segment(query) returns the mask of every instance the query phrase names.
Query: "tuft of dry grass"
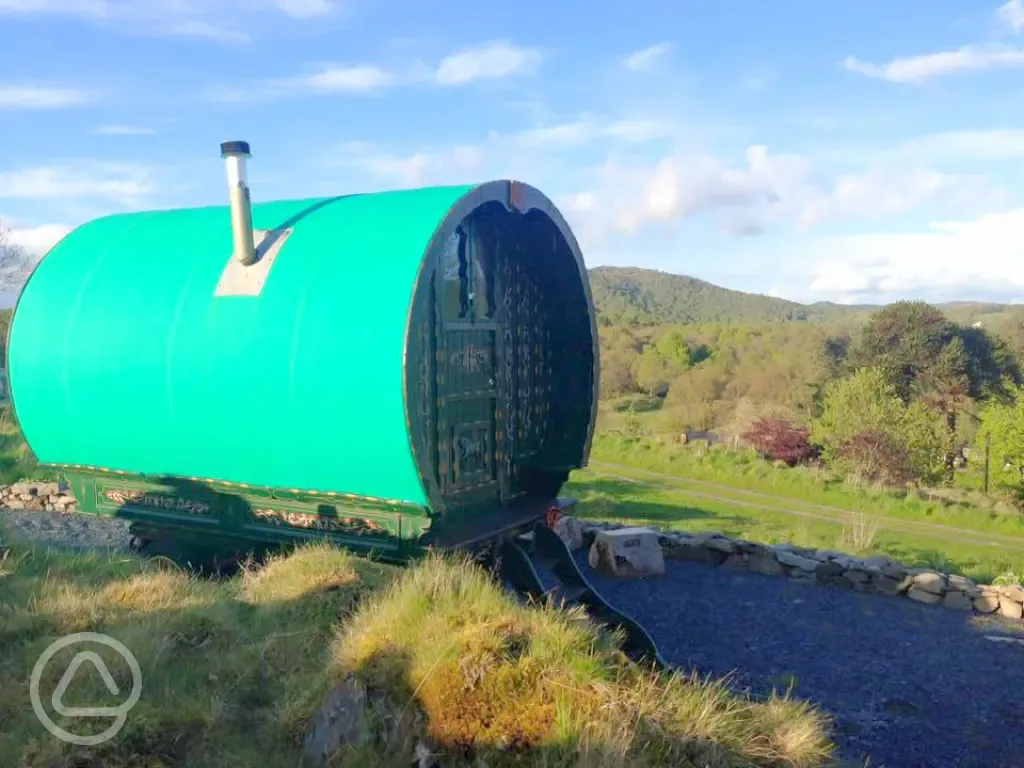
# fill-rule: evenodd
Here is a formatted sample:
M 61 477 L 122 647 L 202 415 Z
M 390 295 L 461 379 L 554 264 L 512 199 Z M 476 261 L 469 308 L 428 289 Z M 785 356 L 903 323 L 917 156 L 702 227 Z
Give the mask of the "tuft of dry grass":
M 992 584 L 1000 586 L 1012 586 L 1024 584 L 1024 574 L 1019 574 L 1011 570 L 1007 570 L 994 577 Z
M 877 516 L 862 511 L 852 513 L 852 519 L 844 525 L 837 543 L 840 548 L 850 550 L 854 555 L 874 550 L 880 529 L 880 522 Z
M 479 766 L 526 765 L 609 767 L 623 764 L 643 766 L 790 766 L 797 768 L 829 764 L 833 754 L 826 720 L 809 706 L 780 695 L 763 704 L 732 694 L 723 683 L 694 675 L 658 674 L 631 665 L 608 636 L 597 631 L 580 612 L 521 606 L 497 588 L 484 573 L 467 562 L 433 557 L 401 576 L 378 598 L 361 606 L 339 633 L 333 647 L 332 680 L 354 676 L 388 702 L 391 720 L 401 718 L 448 754 L 461 755 Z M 401 750 L 384 751 L 381 760 Z

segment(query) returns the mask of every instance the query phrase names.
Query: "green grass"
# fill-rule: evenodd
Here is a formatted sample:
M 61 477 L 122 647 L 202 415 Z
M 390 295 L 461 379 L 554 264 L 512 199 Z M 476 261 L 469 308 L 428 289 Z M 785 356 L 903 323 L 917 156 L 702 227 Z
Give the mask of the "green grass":
M 13 483 L 23 479 L 49 479 L 56 475 L 52 472 L 41 470 L 36 464 L 18 426 L 10 421 L 8 411 L 0 411 L 3 418 L 0 422 L 0 483 L 7 484 Z
M 917 494 L 883 488 L 852 486 L 841 478 L 820 469 L 799 467 L 783 469 L 761 459 L 751 451 L 746 452 L 659 443 L 656 439 L 598 435 L 594 442 L 591 459 L 654 471 L 680 478 L 715 482 L 737 489 L 757 491 L 784 497 L 793 501 L 835 507 L 854 512 L 865 512 L 882 517 L 938 523 L 980 532 L 1024 537 L 1024 514 L 996 514 L 992 509 L 943 498 L 927 499 Z M 728 491 L 714 490 L 716 495 L 728 495 Z M 736 500 L 747 497 L 733 493 Z
M 608 635 L 601 634 L 580 614 L 519 605 L 467 560 L 432 558 L 405 570 L 374 564 L 323 545 L 302 548 L 231 579 L 207 581 L 128 557 L 65 554 L 39 547 L 14 547 L 0 567 L 0 761 L 23 768 L 291 767 L 300 764 L 302 739 L 318 706 L 341 680 L 355 677 L 369 692 L 366 715 L 374 739 L 333 756 L 333 766 L 409 766 L 413 745 L 422 738 L 434 745 L 444 766 L 705 766 L 712 768 L 751 766 L 806 768 L 833 764 L 826 720 L 809 706 L 781 694 L 761 703 L 733 695 L 720 682 L 687 675 L 653 675 L 628 662 Z M 56 638 L 77 631 L 99 631 L 115 637 L 134 653 L 142 671 L 142 695 L 119 734 L 95 747 L 69 745 L 51 737 L 36 720 L 29 702 L 28 675 L 40 653 Z M 82 675 L 81 667 L 65 703 L 71 706 L 115 706 L 99 676 Z M 77 648 L 58 653 L 43 675 L 42 692 L 46 702 Z M 123 692 L 132 686 L 129 671 L 100 650 Z M 57 722 L 82 734 L 84 721 L 54 716 Z M 96 718 L 95 731 L 106 729 L 109 719 Z
M 666 531 L 675 530 L 691 532 L 717 531 L 727 535 L 770 544 L 788 542 L 800 546 L 838 550 L 858 555 L 885 554 L 912 567 L 928 567 L 964 575 L 981 582 L 988 582 L 1011 573 L 1024 573 L 1024 552 L 1013 553 L 993 547 L 957 543 L 931 537 L 873 530 L 878 519 L 864 513 L 847 525 L 795 518 L 782 512 L 746 509 L 726 502 L 688 499 L 686 493 L 645 481 L 625 481 L 584 471 L 576 473 L 564 492 L 579 500 L 577 513 L 581 519 L 614 522 L 631 525 L 655 525 Z

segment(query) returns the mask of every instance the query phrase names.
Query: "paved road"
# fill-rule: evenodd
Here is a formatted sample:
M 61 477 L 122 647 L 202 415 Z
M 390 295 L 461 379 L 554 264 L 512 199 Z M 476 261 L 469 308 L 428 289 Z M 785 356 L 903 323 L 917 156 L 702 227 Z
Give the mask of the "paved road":
M 856 513 L 850 510 L 798 500 L 776 495 L 736 488 L 710 481 L 690 479 L 606 462 L 590 461 L 590 467 L 595 474 L 629 482 L 637 482 L 642 478 L 656 481 L 670 491 L 691 497 L 742 507 L 767 511 L 826 522 L 841 524 L 851 521 Z M 965 529 L 943 524 L 881 516 L 875 518 L 881 530 L 917 535 L 950 542 L 990 547 L 1024 552 L 1024 537 Z M 748 497 L 750 501 L 735 498 L 736 494 Z M 703 488 L 707 491 L 696 491 L 694 487 Z

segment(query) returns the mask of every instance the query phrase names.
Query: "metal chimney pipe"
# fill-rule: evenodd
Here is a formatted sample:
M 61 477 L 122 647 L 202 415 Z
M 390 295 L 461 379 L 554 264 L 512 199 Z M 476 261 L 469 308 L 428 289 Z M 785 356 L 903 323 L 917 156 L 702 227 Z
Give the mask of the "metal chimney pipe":
M 251 157 L 249 143 L 244 141 L 229 141 L 221 144 L 221 157 L 226 160 L 226 165 L 234 246 L 234 257 L 245 266 L 253 265 L 257 260 L 252 219 L 250 192 L 248 186 L 246 160 Z

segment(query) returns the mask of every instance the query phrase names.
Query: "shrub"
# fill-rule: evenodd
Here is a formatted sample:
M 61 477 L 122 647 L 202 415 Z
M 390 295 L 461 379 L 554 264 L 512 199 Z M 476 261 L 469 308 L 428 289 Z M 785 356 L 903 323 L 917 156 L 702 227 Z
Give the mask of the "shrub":
M 863 479 L 889 485 L 903 484 L 913 479 L 913 473 L 909 465 L 908 457 L 896 438 L 889 434 L 878 431 L 866 431 L 854 435 L 841 441 L 835 448 L 835 464 L 843 469 L 847 473 Z
M 741 437 L 764 457 L 774 461 L 781 461 L 791 466 L 807 461 L 815 455 L 815 450 L 810 441 L 810 430 L 798 427 L 784 419 L 763 419 L 756 420 Z
M 830 383 L 825 390 L 821 415 L 812 424 L 812 438 L 822 446 L 826 464 L 835 471 L 855 474 L 888 482 L 884 477 L 912 479 L 928 481 L 941 476 L 944 438 L 942 432 L 942 424 L 926 406 L 920 403 L 905 405 L 879 368 L 863 368 L 842 379 Z

